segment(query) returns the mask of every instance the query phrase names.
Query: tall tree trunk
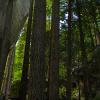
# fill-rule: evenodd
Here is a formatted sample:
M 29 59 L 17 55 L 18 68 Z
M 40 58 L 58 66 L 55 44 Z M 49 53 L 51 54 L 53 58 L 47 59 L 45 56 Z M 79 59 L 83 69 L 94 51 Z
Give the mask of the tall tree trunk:
M 92 28 L 90 24 L 89 25 L 88 27 L 89 31 L 89 35 L 91 40 L 92 50 L 94 50 L 95 45 L 94 40 L 91 29 Z
M 2 49 L 1 51 L 2 45 L 2 38 L 0 38 L 0 58 L 2 53 L 1 54 Z
M 30 50 L 30 41 L 31 33 L 32 19 L 33 5 L 33 1 L 35 0 L 30 0 L 30 4 L 29 15 L 27 27 L 26 41 L 24 55 L 24 59 L 23 63 L 22 74 L 21 83 L 19 91 L 19 100 L 26 100 L 26 96 L 28 87 L 27 88 L 28 84 L 28 76 L 29 64 Z
M 68 47 L 66 46 L 67 47 L 66 50 L 66 57 L 68 54 L 68 59 L 67 63 L 64 64 L 66 64 L 67 72 L 67 90 L 66 94 L 67 96 L 67 100 L 71 100 L 71 92 L 72 94 L 71 89 L 71 77 L 72 63 L 72 22 L 71 24 L 72 16 L 72 0 L 68 0 L 68 33 L 67 38 L 68 40 L 66 44 L 68 45 Z
M 36 0 L 35 2 L 34 9 L 33 24 L 32 35 L 31 50 L 30 68 L 30 89 L 29 100 L 44 100 L 45 84 L 45 41 L 46 25 L 46 0 Z
M 98 33 L 100 32 L 98 24 L 96 17 L 95 13 L 94 15 L 93 13 L 93 17 L 96 28 Z
M 7 7 L 6 16 L 5 20 L 5 24 L 3 34 L 3 39 L 1 40 L 2 44 L 1 43 L 0 57 L 0 87 L 1 89 L 2 79 L 3 81 L 3 76 L 5 68 L 7 58 L 10 46 L 10 41 L 8 40 L 7 33 L 10 32 L 11 31 L 11 25 L 12 17 L 12 13 L 13 9 L 12 11 L 13 7 L 13 0 L 9 0 Z M 9 31 L 9 30 L 10 30 L 10 31 Z
M 81 51 L 81 55 L 82 59 L 81 57 L 82 62 L 82 66 L 84 75 L 84 88 L 85 100 L 89 100 L 89 96 L 88 87 L 88 77 L 87 68 L 88 70 L 87 65 L 87 59 L 85 47 L 84 38 L 84 34 L 82 29 L 82 25 L 81 14 L 81 6 L 80 2 L 82 1 L 77 0 L 77 8 L 78 16 L 78 20 L 79 26 L 78 24 L 80 35 L 80 45 Z
M 91 5 L 92 7 L 93 14 L 92 12 L 91 15 L 93 19 L 96 29 L 96 39 L 97 45 L 100 45 L 100 31 L 97 20 L 96 15 L 96 9 L 95 11 L 93 5 Z
M 0 89 L 2 84 L 4 72 L 6 63 L 9 50 L 9 44 L 5 41 L 7 40 L 5 40 L 2 46 L 2 50 L 1 54 L 2 52 L 0 59 Z
M 98 24 L 96 18 L 95 14 L 94 16 L 93 16 L 96 29 L 96 39 L 97 45 L 100 45 L 100 32 Z
M 2 84 L 5 84 L 3 88 L 2 94 L 3 92 L 4 95 L 6 100 L 8 99 L 10 92 L 12 80 L 13 64 L 14 63 L 15 51 L 15 47 L 13 47 L 9 54 L 6 67 L 7 70 L 5 74 L 6 74 L 5 81 L 6 82 Z
M 49 100 L 58 100 L 59 98 L 59 85 L 58 87 L 59 83 L 58 85 L 59 81 L 59 9 L 60 1 L 58 0 L 53 0 L 52 7 L 52 16 L 51 31 L 51 48 L 50 52 L 51 50 L 50 54 L 51 52 L 50 56 L 50 60 L 49 73 Z

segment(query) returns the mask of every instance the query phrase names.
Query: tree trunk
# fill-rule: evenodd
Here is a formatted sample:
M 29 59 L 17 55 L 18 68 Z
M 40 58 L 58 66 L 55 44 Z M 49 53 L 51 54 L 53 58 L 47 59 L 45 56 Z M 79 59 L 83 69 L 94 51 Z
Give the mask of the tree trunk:
M 10 47 L 10 41 L 8 39 L 7 33 L 10 32 L 11 31 L 11 25 L 12 17 L 12 13 L 13 9 L 12 11 L 13 7 L 13 0 L 9 0 L 7 7 L 6 16 L 4 29 L 3 34 L 3 39 L 1 40 L 2 42 L 1 47 L 2 45 L 0 52 L 0 87 L 1 89 L 2 79 L 3 81 L 3 76 L 5 68 L 7 58 Z M 9 31 L 9 30 L 10 30 L 10 31 Z
M 29 100 L 44 100 L 45 84 L 45 41 L 46 25 L 46 1 L 44 0 L 36 0 L 35 2 L 34 9 L 33 24 L 32 35 L 31 50 L 30 68 L 30 87 Z
M 1 53 L 2 49 L 1 51 L 2 45 L 2 38 L 0 38 L 0 56 L 1 58 Z
M 59 98 L 59 83 L 58 85 L 59 81 L 59 11 L 60 7 L 59 9 L 60 1 L 58 0 L 53 0 L 52 7 L 52 16 L 51 31 L 51 47 L 50 54 L 51 52 L 50 56 L 50 60 L 49 73 L 49 100 L 58 100 Z
M 88 87 L 88 75 L 87 68 L 88 70 L 87 65 L 87 59 L 85 47 L 84 38 L 84 34 L 82 29 L 82 25 L 81 14 L 81 6 L 80 2 L 82 1 L 77 0 L 77 10 L 78 16 L 78 20 L 79 26 L 78 24 L 80 35 L 80 41 L 81 55 L 82 65 L 84 76 L 84 80 L 83 78 L 84 82 L 84 88 L 83 92 L 84 90 L 85 100 L 89 100 L 89 96 Z
M 90 24 L 89 25 L 88 27 L 89 31 L 89 35 L 91 40 L 92 50 L 94 50 L 95 46 L 94 40 L 91 29 L 92 28 Z
M 97 20 L 96 15 L 96 9 L 95 11 L 92 4 L 91 7 L 92 5 L 92 9 L 93 13 L 91 15 L 93 19 L 96 29 L 96 39 L 97 45 L 100 45 L 100 31 Z
M 0 60 L 0 89 L 2 84 L 4 72 L 7 59 L 8 53 L 9 53 L 9 49 L 10 47 L 8 42 L 7 44 L 5 39 L 3 46 L 2 45 L 2 50 Z
M 10 92 L 12 80 L 13 64 L 14 63 L 15 51 L 15 47 L 13 47 L 9 54 L 7 63 L 6 68 L 7 70 L 5 74 L 6 74 L 5 83 L 4 90 L 3 88 L 3 93 L 5 97 L 6 100 L 8 99 Z
M 33 1 L 35 0 L 30 0 L 30 4 L 29 15 L 27 28 L 26 41 L 25 47 L 24 58 L 23 64 L 22 73 L 21 83 L 19 91 L 19 100 L 26 100 L 26 96 L 28 87 L 27 88 L 28 84 L 28 76 L 29 64 L 30 50 L 30 43 L 31 33 L 32 19 L 33 5 Z
M 66 57 L 68 54 L 68 61 L 66 61 L 65 66 L 66 64 L 67 74 L 67 88 L 66 86 L 67 90 L 66 92 L 67 100 L 71 100 L 71 93 L 72 95 L 71 86 L 71 82 L 72 84 L 71 80 L 71 76 L 72 64 L 72 21 L 71 23 L 72 17 L 72 0 L 68 0 L 68 33 L 67 38 L 68 40 L 66 44 L 69 46 L 67 47 L 66 45 Z

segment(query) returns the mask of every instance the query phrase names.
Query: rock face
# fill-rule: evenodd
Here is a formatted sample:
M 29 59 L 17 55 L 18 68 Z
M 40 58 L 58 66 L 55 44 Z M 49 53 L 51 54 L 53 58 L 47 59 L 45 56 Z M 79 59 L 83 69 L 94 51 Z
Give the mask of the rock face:
M 7 17 L 9 21 L 9 17 L 13 17 L 11 19 L 11 26 L 10 26 L 11 28 L 9 29 L 9 23 L 7 27 L 8 27 L 6 34 L 7 37 L 11 44 L 15 43 L 17 40 L 20 32 L 23 26 L 28 14 L 29 8 L 30 0 L 0 0 L 0 39 L 2 38 L 3 40 L 4 36 L 5 26 L 7 22 Z M 8 9 L 9 9 L 11 10 L 12 8 L 12 13 L 7 15 Z M 9 5 L 9 3 L 12 3 L 13 1 L 13 5 Z

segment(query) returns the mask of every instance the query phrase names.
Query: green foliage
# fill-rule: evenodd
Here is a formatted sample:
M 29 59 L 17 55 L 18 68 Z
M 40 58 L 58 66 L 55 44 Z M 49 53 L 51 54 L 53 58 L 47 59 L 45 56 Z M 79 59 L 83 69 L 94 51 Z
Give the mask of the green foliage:
M 22 67 L 24 55 L 24 51 L 25 43 L 26 33 L 23 31 L 16 45 L 15 59 L 14 63 L 13 76 L 13 82 L 12 87 L 11 94 L 13 97 L 17 97 L 18 95 L 19 86 L 21 78 L 22 71 Z
M 79 93 L 77 92 L 79 92 L 78 88 L 74 88 L 72 92 L 72 98 L 76 98 L 77 100 Z
M 60 79 L 65 79 L 66 77 L 66 69 L 64 65 L 64 64 L 61 63 L 59 69 L 59 75 Z
M 100 91 L 98 92 L 97 93 L 95 97 L 93 100 L 100 100 Z
M 17 43 L 16 46 L 15 58 L 14 67 L 14 74 L 13 81 L 20 80 L 21 77 L 22 67 L 24 55 L 25 39 L 26 38 L 25 35 L 26 35 L 25 32 L 23 32 L 20 37 L 20 38 Z
M 62 100 L 63 98 L 62 97 L 66 95 L 66 88 L 63 86 L 62 85 L 59 89 L 59 98 Z
M 47 10 L 47 15 L 51 16 L 51 12 L 52 4 L 52 0 L 47 0 L 47 8 L 46 6 Z

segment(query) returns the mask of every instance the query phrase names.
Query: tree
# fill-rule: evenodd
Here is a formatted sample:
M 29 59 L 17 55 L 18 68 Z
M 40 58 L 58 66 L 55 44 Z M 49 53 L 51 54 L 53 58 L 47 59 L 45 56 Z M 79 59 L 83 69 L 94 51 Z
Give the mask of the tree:
M 11 30 L 11 26 L 12 18 L 13 4 L 13 1 L 9 0 L 8 3 L 7 8 L 5 21 L 4 25 L 3 36 L 3 40 L 1 41 L 2 45 L 1 43 L 0 57 L 0 87 L 1 89 L 2 79 L 3 81 L 3 76 L 5 68 L 7 58 L 10 47 L 10 41 L 8 39 L 8 34 L 7 36 L 8 32 L 12 31 Z
M 11 51 L 9 53 L 6 66 L 5 71 L 5 78 L 3 83 L 2 92 L 2 93 L 5 97 L 5 99 L 8 99 L 10 94 L 11 87 L 12 83 L 12 77 L 13 67 L 15 54 L 15 47 L 16 46 L 12 47 Z
M 27 88 L 28 84 L 28 75 L 29 65 L 30 51 L 30 43 L 31 33 L 32 19 L 33 5 L 33 1 L 35 0 L 30 0 L 30 4 L 29 15 L 27 27 L 26 41 L 24 55 L 23 67 L 22 72 L 21 83 L 19 91 L 19 100 L 26 100 L 27 89 L 29 88 Z
M 17 40 L 20 32 L 23 26 L 23 25 L 25 22 L 28 12 L 29 4 L 29 0 L 23 0 L 25 1 L 21 0 L 20 1 L 16 0 L 4 0 L 6 1 L 1 0 L 0 3 L 1 7 L 0 5 L 0 23 L 1 21 L 0 26 L 0 89 L 1 87 L 3 76 L 4 71 L 7 58 L 10 47 L 15 44 Z M 23 8 L 24 6 L 24 10 Z
M 69 46 L 67 47 L 66 45 L 66 57 L 68 54 L 68 61 L 64 64 L 66 64 L 67 74 L 67 94 L 66 92 L 67 98 L 69 100 L 71 100 L 71 79 L 72 65 L 72 0 L 68 0 L 68 33 L 67 38 L 68 40 L 66 44 Z
M 29 91 L 30 89 L 29 98 L 31 100 L 44 100 L 45 84 L 45 41 L 46 25 L 46 1 L 44 0 L 36 0 L 35 3 L 34 8 L 33 23 L 32 35 L 31 50 L 30 66 L 30 82 L 29 84 L 30 86 Z
M 89 100 L 89 96 L 88 85 L 88 78 L 87 65 L 87 57 L 85 48 L 84 35 L 82 27 L 81 13 L 81 1 L 77 0 L 77 6 L 78 20 L 78 25 L 80 36 L 80 44 L 81 54 L 82 68 L 83 66 L 84 79 L 83 78 L 84 82 L 84 88 L 85 100 Z
M 58 100 L 59 98 L 59 94 L 58 96 L 59 92 L 59 83 L 58 85 L 59 81 L 59 11 L 60 7 L 59 9 L 60 3 L 60 1 L 58 0 L 53 0 L 52 5 L 52 15 L 51 30 L 51 46 L 50 55 L 50 59 L 49 74 L 49 100 Z

